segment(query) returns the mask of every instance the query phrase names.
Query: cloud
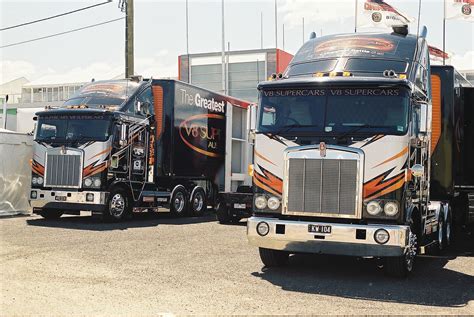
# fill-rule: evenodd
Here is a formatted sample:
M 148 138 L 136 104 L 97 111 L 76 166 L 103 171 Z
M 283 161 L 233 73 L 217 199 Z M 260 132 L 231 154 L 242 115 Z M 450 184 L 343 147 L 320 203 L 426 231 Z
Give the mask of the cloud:
M 77 66 L 65 71 L 61 71 L 50 66 L 43 69 L 39 70 L 31 63 L 24 61 L 7 61 L 0 62 L 2 73 L 1 83 L 6 82 L 23 76 L 30 80 L 32 85 L 39 85 L 89 82 L 93 78 L 96 80 L 104 80 L 118 78 L 123 78 L 125 73 L 124 66 L 116 63 L 114 64 L 107 62 L 96 62 L 81 66 Z M 152 56 L 140 57 L 135 57 L 135 73 L 147 77 L 160 78 L 177 77 L 178 73 L 177 58 L 171 56 L 167 50 L 160 50 Z
M 284 23 L 290 28 L 301 27 L 302 19 L 304 16 L 305 22 L 312 23 L 316 23 L 320 24 L 328 22 L 340 22 L 347 18 L 350 18 L 354 16 L 354 1 L 344 0 L 286 0 L 283 5 L 279 7 L 279 11 L 283 14 Z
M 28 80 L 36 76 L 37 71 L 35 66 L 31 63 L 26 61 L 20 60 L 0 60 L 0 84 L 16 79 L 20 77 L 26 77 Z
M 451 62 L 454 67 L 459 70 L 474 70 L 474 51 L 469 51 L 461 55 L 453 55 Z

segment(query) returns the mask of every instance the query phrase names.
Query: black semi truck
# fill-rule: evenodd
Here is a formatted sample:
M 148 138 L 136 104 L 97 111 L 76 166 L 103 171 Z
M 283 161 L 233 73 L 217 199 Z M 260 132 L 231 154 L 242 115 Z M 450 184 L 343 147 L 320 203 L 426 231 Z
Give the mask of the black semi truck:
M 219 193 L 235 191 L 238 185 L 250 184 L 251 180 L 243 171 L 248 163 L 240 152 L 245 150 L 249 143 L 241 142 L 240 147 L 234 146 L 234 139 L 244 141 L 247 102 L 219 94 L 181 82 L 172 80 L 144 80 L 137 78 L 133 80 L 102 81 L 89 83 L 59 108 L 48 108 L 38 113 L 32 167 L 32 186 L 30 197 L 33 212 L 48 218 L 59 218 L 63 213 L 77 214 L 81 211 L 90 211 L 107 219 L 120 220 L 129 216 L 132 212 L 157 211 L 160 206 L 168 207 L 171 212 L 180 215 L 186 214 L 201 215 L 209 205 L 217 205 Z M 232 161 L 232 154 L 243 161 L 236 167 Z M 243 135 L 235 137 L 236 131 Z

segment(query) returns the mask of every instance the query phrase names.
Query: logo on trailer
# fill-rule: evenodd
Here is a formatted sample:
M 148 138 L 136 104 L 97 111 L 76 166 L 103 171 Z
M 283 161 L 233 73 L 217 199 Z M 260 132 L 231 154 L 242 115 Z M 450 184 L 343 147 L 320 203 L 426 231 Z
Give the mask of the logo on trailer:
M 188 118 L 181 123 L 179 127 L 179 133 L 181 138 L 185 145 L 192 149 L 192 150 L 209 157 L 223 157 L 223 141 L 225 136 L 223 128 L 225 125 L 225 116 L 216 114 L 200 114 Z
M 372 20 L 377 23 L 381 22 L 382 18 L 382 14 L 379 12 L 376 12 L 372 13 Z
M 320 152 L 320 157 L 326 157 L 326 153 L 327 147 L 325 142 L 320 142 L 319 148 Z
M 466 4 L 462 6 L 462 13 L 465 15 L 471 15 L 472 11 L 470 4 Z

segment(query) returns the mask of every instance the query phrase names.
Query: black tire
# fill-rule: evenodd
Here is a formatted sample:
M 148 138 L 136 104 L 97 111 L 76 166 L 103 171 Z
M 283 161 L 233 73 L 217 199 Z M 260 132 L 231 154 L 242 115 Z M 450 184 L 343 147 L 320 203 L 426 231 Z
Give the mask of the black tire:
M 228 224 L 232 222 L 232 216 L 230 215 L 230 211 L 228 206 L 224 203 L 219 203 L 216 210 L 216 215 L 217 219 L 220 224 Z
M 131 199 L 129 194 L 123 189 L 119 188 L 114 188 L 110 193 L 108 200 L 107 208 L 104 212 L 103 220 L 110 222 L 117 222 L 122 221 L 131 217 L 132 211 Z
M 40 212 L 41 217 L 48 220 L 55 220 L 60 218 L 63 214 L 63 212 L 58 210 L 55 210 L 45 209 Z
M 206 195 L 203 189 L 201 188 L 197 188 L 193 193 L 190 202 L 190 210 L 193 216 L 202 216 L 205 212 L 207 210 L 207 206 Z
M 451 208 L 449 208 L 448 211 L 448 215 L 445 222 L 443 231 L 444 235 L 443 236 L 444 250 L 446 250 L 450 247 L 452 240 L 452 219 Z
M 408 276 L 413 270 L 417 249 L 417 236 L 410 230 L 410 236 L 409 240 L 412 247 L 407 249 L 403 256 L 393 257 L 386 257 L 384 263 L 384 270 L 386 275 L 399 278 L 404 278 Z
M 259 248 L 259 252 L 262 263 L 267 267 L 279 267 L 288 264 L 289 258 L 289 253 L 285 251 L 275 250 L 263 248 Z
M 178 216 L 184 216 L 187 214 L 188 210 L 188 194 L 185 188 L 183 187 L 179 187 L 174 190 L 174 191 L 170 201 L 170 210 L 173 215 Z

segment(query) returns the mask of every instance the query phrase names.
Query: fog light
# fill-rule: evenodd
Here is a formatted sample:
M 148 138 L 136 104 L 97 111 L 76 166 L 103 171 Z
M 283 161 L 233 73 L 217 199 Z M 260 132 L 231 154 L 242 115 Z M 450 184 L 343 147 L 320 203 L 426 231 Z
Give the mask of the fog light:
M 269 198 L 267 204 L 268 204 L 268 208 L 272 210 L 277 210 L 280 206 L 280 200 L 278 198 L 273 196 L 274 197 Z
M 265 209 L 267 206 L 267 199 L 263 196 L 257 196 L 255 199 L 255 206 L 259 209 Z
M 264 222 L 259 222 L 256 228 L 257 232 L 260 236 L 266 236 L 268 234 L 270 229 L 268 223 Z
M 37 197 L 37 192 L 35 191 L 31 191 L 30 196 L 31 199 L 36 199 Z
M 390 237 L 390 236 L 387 230 L 383 229 L 379 229 L 375 232 L 374 237 L 375 241 L 380 244 L 385 244 L 389 241 Z
M 90 193 L 89 193 L 87 194 L 86 195 L 86 201 L 91 202 L 94 200 L 94 194 Z

